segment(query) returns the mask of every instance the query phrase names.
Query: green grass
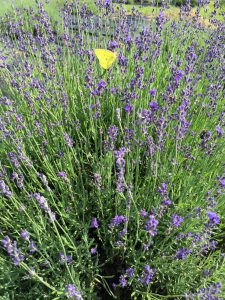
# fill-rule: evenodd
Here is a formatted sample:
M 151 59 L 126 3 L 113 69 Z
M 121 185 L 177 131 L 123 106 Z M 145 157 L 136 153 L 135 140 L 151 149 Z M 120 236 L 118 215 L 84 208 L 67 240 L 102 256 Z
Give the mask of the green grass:
M 160 7 L 148 6 L 141 6 L 137 4 L 136 5 L 128 4 L 124 4 L 124 6 L 129 14 L 132 13 L 132 9 L 134 8 L 140 12 L 145 16 L 150 17 L 157 15 L 157 14 L 160 10 Z M 175 14 L 177 15 L 179 12 L 179 8 L 177 7 L 171 7 L 166 10 L 166 13 Z
M 10 1 L 6 0 L 1 0 L 0 12 L 0 16 L 2 16 L 6 13 L 9 12 L 13 12 L 15 7 L 20 7 L 22 7 L 20 8 L 32 6 L 30 7 L 35 7 L 35 0 L 14 0 Z M 60 19 L 59 10 L 63 5 L 65 2 L 65 0 L 49 0 L 49 4 L 44 4 L 44 7 L 53 20 L 55 21 Z M 96 12 L 96 8 L 93 0 L 81 0 L 80 3 L 84 2 L 87 3 L 88 7 L 94 12 Z M 69 0 L 69 2 L 71 1 L 73 0 Z
M 124 4 L 124 6 L 126 9 L 128 14 L 131 14 L 132 12 L 133 7 L 140 12 L 145 16 L 150 18 L 151 17 L 156 17 L 160 10 L 160 7 L 146 6 L 142 6 L 138 4 L 133 5 L 131 4 Z M 179 16 L 180 9 L 179 7 L 171 6 L 165 10 L 165 14 L 169 17 L 174 18 L 178 18 Z M 212 11 L 214 10 L 213 5 L 213 1 L 211 1 L 209 5 L 206 6 L 206 9 L 201 8 L 200 13 L 201 16 L 205 18 L 209 18 Z M 220 9 L 218 11 L 217 19 L 222 20 L 224 19 L 220 16 L 219 15 L 220 13 L 225 12 L 225 5 Z M 196 8 L 194 8 L 193 11 L 194 13 L 196 10 Z
M 10 1 L 6 0 L 1 0 L 2 2 L 0 8 L 0 16 L 10 11 L 13 12 L 15 7 L 27 7 L 35 5 L 35 0 L 14 0 Z M 131 14 L 133 7 L 140 12 L 145 16 L 149 18 L 156 17 L 160 10 L 160 7 L 155 7 L 150 5 L 146 6 L 142 6 L 139 4 L 131 5 L 133 4 L 123 4 L 124 8 L 126 9 L 128 14 Z M 59 20 L 60 18 L 58 11 L 63 5 L 65 1 L 63 0 L 49 0 L 49 4 L 43 4 L 46 10 L 53 20 Z M 178 18 L 180 9 L 174 6 L 170 6 L 172 7 L 167 8 L 165 12 L 166 16 L 173 18 Z M 213 0 L 207 7 L 206 5 L 206 10 L 201 8 L 200 15 L 205 18 L 209 18 L 210 15 L 213 10 Z M 82 0 L 81 3 L 86 2 L 88 6 L 93 12 L 98 13 L 95 6 L 94 1 L 90 0 Z M 225 12 L 225 4 L 218 12 L 220 13 Z M 222 17 L 218 15 L 217 18 L 222 21 Z M 192 11 L 195 12 L 196 8 Z
M 15 7 L 22 7 L 20 8 L 32 6 L 33 8 L 35 5 L 35 0 L 15 0 L 11 1 L 5 0 L 1 0 L 2 3 L 0 9 L 0 15 L 4 15 L 6 13 L 10 11 L 13 12 Z M 50 16 L 55 20 L 59 18 L 58 9 L 58 8 L 62 6 L 64 1 L 62 0 L 50 0 L 48 5 L 45 4 L 45 7 Z

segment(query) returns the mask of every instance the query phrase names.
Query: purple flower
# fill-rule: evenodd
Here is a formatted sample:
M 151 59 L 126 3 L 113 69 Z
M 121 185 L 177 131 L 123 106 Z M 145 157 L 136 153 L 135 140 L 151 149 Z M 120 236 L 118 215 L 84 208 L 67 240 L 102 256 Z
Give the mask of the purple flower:
M 126 269 L 126 273 L 129 278 L 132 278 L 134 275 L 134 268 L 130 267 L 131 268 Z
M 67 255 L 66 255 L 62 252 L 59 254 L 60 258 L 60 263 L 63 264 L 67 263 L 71 265 L 72 263 L 72 255 L 71 254 Z
M 171 205 L 172 203 L 171 199 L 167 198 L 167 199 L 162 200 L 161 204 L 162 202 L 162 205 L 167 206 Z
M 149 90 L 149 94 L 152 96 L 156 96 L 157 90 L 156 88 L 153 88 Z
M 43 196 L 42 197 L 40 193 L 34 193 L 33 196 L 37 201 L 42 209 L 46 211 L 48 211 L 48 206 L 47 201 Z
M 146 222 L 145 228 L 148 232 L 150 236 L 155 236 L 157 233 L 157 227 L 159 223 L 159 222 L 155 217 L 153 214 L 151 214 Z
M 158 26 L 161 30 L 163 24 L 164 24 L 166 20 L 165 15 L 163 11 L 162 10 L 156 18 L 156 22 L 157 28 Z
M 17 243 L 16 241 L 12 242 L 10 238 L 7 236 L 6 236 L 1 240 L 2 245 L 8 253 L 11 258 L 12 258 L 13 262 L 13 264 L 17 266 L 18 265 L 24 260 L 24 256 L 19 248 L 17 248 Z
M 9 188 L 5 182 L 3 181 L 5 180 L 0 180 L 0 194 L 2 194 L 8 198 L 9 198 L 13 195 L 13 191 L 12 193 Z
M 5 236 L 1 241 L 2 244 L 4 248 L 10 248 L 11 242 L 11 238 L 10 240 L 9 236 Z
M 210 226 L 211 225 L 215 225 L 220 223 L 220 219 L 216 212 L 210 211 L 208 211 L 208 217 Z
M 172 217 L 172 223 L 171 221 L 172 225 L 172 226 L 177 227 L 179 227 L 182 222 L 183 222 L 184 218 L 176 214 L 173 214 Z
M 145 209 L 141 209 L 140 212 L 141 217 L 144 218 L 147 216 L 147 213 Z
M 221 187 L 224 188 L 225 188 L 225 177 L 223 177 L 218 180 Z
M 125 112 L 130 113 L 134 110 L 134 106 L 132 104 L 126 103 L 128 104 L 125 104 L 124 108 Z
M 25 229 L 21 231 L 20 236 L 22 239 L 29 241 L 30 237 L 30 233 Z
M 118 133 L 118 128 L 114 125 L 113 125 L 109 127 L 107 131 L 107 135 L 108 135 L 110 140 L 113 141 L 115 141 L 117 137 Z
M 23 188 L 24 186 L 23 187 L 24 176 L 21 174 L 19 174 L 14 171 L 12 174 L 12 180 L 16 180 L 16 183 L 19 188 Z
M 184 248 L 180 249 L 176 252 L 175 258 L 180 259 L 185 259 L 187 255 L 191 253 L 192 251 L 192 249 Z
M 222 286 L 220 282 L 215 282 L 208 286 L 203 288 L 201 288 L 195 293 L 190 292 L 189 294 L 185 293 L 185 299 L 194 299 L 211 300 L 222 300 L 223 298 L 217 296 L 220 294 L 221 294 L 221 290 Z
M 217 245 L 218 245 L 218 242 L 214 240 L 213 239 L 210 243 L 209 241 L 209 249 L 211 250 L 215 250 Z
M 96 246 L 92 248 L 91 247 L 90 251 L 92 255 L 96 254 L 97 252 L 97 246 Z
M 69 284 L 65 286 L 66 293 L 68 298 L 73 298 L 77 300 L 81 300 L 83 299 L 80 291 L 78 291 L 76 286 L 73 284 Z
M 164 196 L 168 194 L 168 188 L 167 184 L 163 182 L 161 185 L 160 187 L 159 185 L 158 191 L 160 194 Z
M 175 79 L 177 82 L 182 79 L 185 74 L 185 72 L 181 70 L 177 70 L 175 74 Z
M 105 81 L 101 79 L 98 84 L 98 91 L 100 91 L 104 90 L 107 85 Z
M 8 58 L 6 56 L 0 56 L 0 60 L 4 61 Z
M 111 3 L 111 0 L 105 0 L 104 5 L 102 5 L 106 8 L 109 8 Z
M 134 135 L 134 130 L 133 129 L 125 128 L 125 137 L 126 141 L 128 141 L 132 140 L 132 139 Z
M 114 142 L 116 141 L 118 134 L 118 128 L 114 125 L 113 125 L 109 127 L 107 131 L 107 135 L 108 135 L 109 142 L 105 141 L 106 147 L 107 145 L 110 150 L 114 150 Z
M 112 220 L 110 224 L 110 227 L 117 227 L 122 223 L 126 222 L 127 220 L 127 218 L 125 216 L 121 215 L 116 215 Z
M 108 44 L 108 49 L 112 51 L 113 49 L 114 51 L 114 49 L 119 47 L 119 43 L 118 42 L 114 40 L 115 41 L 109 41 Z
M 125 188 L 125 165 L 126 163 L 124 157 L 127 151 L 128 150 L 124 147 L 122 147 L 118 150 L 113 152 L 116 158 L 116 172 L 117 176 L 116 189 L 118 192 L 124 192 Z
M 15 166 L 13 167 L 19 168 L 20 166 L 19 159 L 18 161 L 17 154 L 14 152 L 9 152 L 8 154 L 9 158 L 13 164 Z
M 73 138 L 66 133 L 64 133 L 64 137 L 67 145 L 68 145 L 68 147 L 72 148 L 74 143 L 74 142 Z
M 50 207 L 49 207 L 46 199 L 39 193 L 34 193 L 33 196 L 37 201 L 41 209 L 43 209 L 45 213 L 47 213 L 49 216 L 50 222 L 53 223 L 55 221 L 56 217 L 55 218 L 55 213 L 51 211 Z
M 128 229 L 124 228 L 118 233 L 118 237 L 120 238 L 127 234 L 127 230 Z
M 124 147 L 123 147 L 119 148 L 119 150 L 115 151 L 114 152 L 115 156 L 117 160 L 118 163 L 121 159 L 123 159 L 127 151 L 128 150 Z
M 123 67 L 122 71 L 124 74 L 125 70 L 125 69 L 128 65 L 128 60 L 122 53 L 121 51 L 118 55 L 118 62 L 121 67 Z
M 128 286 L 127 285 L 127 281 L 124 275 L 121 275 L 119 279 L 119 283 L 121 286 L 122 287 Z
M 37 247 L 34 241 L 30 239 L 28 247 L 30 249 L 30 253 L 34 253 L 34 252 L 38 251 Z
M 99 226 L 98 221 L 96 217 L 94 217 L 91 222 L 91 228 L 98 228 Z
M 216 126 L 216 130 L 218 137 L 222 137 L 222 136 L 224 133 L 224 129 L 218 125 Z
M 155 273 L 155 269 L 152 269 L 149 265 L 145 265 L 145 269 L 144 267 L 145 270 L 143 276 L 143 281 L 145 285 L 146 285 L 150 284 L 152 280 Z
M 67 175 L 65 171 L 61 171 L 57 173 L 57 176 L 60 177 L 66 177 Z
M 149 103 L 149 107 L 150 107 L 152 111 L 157 111 L 159 107 L 158 104 L 158 102 L 157 101 L 153 101 Z

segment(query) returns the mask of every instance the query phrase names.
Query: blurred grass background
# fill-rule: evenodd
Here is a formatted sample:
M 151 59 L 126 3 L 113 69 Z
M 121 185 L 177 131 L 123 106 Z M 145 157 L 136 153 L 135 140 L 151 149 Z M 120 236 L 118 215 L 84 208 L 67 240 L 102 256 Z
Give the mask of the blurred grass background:
M 12 12 L 14 11 L 16 7 L 30 7 L 30 6 L 34 7 L 36 1 L 34 0 L 0 0 L 0 15 L 4 15 L 6 13 L 10 11 Z M 49 0 L 49 4 L 44 3 L 44 6 L 49 15 L 53 18 L 54 21 L 59 20 L 60 17 L 58 12 L 65 2 L 65 0 Z M 93 0 L 81 0 L 80 3 L 85 2 L 86 2 L 88 6 L 93 12 L 97 12 L 97 10 Z M 69 2 L 73 0 L 68 1 Z
M 0 15 L 3 15 L 9 11 L 13 12 L 16 7 L 25 7 L 34 6 L 36 0 L 0 0 L 1 3 L 0 8 Z M 138 10 L 145 16 L 149 18 L 153 18 L 159 13 L 160 7 L 148 5 L 132 4 L 124 4 L 128 14 L 131 14 L 133 7 Z M 49 0 L 49 4 L 43 4 L 46 10 L 52 18 L 55 21 L 60 19 L 60 16 L 58 12 L 60 7 L 62 7 L 66 0 Z M 179 7 L 171 5 L 165 12 L 166 16 L 173 19 L 177 19 L 179 16 L 179 11 L 180 11 Z M 200 10 L 200 14 L 202 18 L 208 19 L 211 13 L 214 9 L 213 5 L 214 1 L 211 1 L 209 5 L 207 5 L 205 9 L 201 8 Z M 79 2 L 86 2 L 88 6 L 92 11 L 97 13 L 97 9 L 93 0 L 82 0 Z M 221 9 L 218 10 L 219 14 L 225 12 L 225 0 L 221 0 Z M 220 20 L 224 18 L 221 16 L 216 17 Z M 197 8 L 193 8 L 193 15 L 195 12 Z M 134 3 L 133 0 L 129 3 Z

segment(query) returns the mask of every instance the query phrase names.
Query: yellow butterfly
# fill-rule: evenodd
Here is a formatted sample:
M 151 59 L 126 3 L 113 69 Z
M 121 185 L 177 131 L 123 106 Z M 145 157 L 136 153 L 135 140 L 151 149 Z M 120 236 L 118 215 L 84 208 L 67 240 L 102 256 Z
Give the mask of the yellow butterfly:
M 97 57 L 102 68 L 107 69 L 109 69 L 113 63 L 116 59 L 117 57 L 117 53 L 109 50 L 103 49 L 95 49 L 94 52 Z

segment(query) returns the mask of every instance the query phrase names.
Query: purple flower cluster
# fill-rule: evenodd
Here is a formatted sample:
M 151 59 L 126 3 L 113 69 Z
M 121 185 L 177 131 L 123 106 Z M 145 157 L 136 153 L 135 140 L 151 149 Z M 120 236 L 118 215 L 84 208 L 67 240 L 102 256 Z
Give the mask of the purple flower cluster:
M 219 185 L 223 188 L 225 188 L 225 177 L 220 178 L 218 179 L 219 183 Z
M 158 110 L 159 106 L 157 101 L 153 101 L 149 103 L 149 106 L 150 108 L 153 112 Z
M 58 178 L 59 177 L 66 178 L 67 176 L 67 175 L 65 171 L 61 171 L 57 173 Z
M 184 218 L 176 214 L 173 214 L 172 216 L 172 220 L 171 225 L 175 227 L 179 227 L 180 225 L 184 220 Z
M 132 104 L 128 103 L 127 102 L 124 106 L 124 111 L 129 114 L 134 110 L 134 106 Z
M 98 228 L 99 226 L 98 221 L 96 217 L 94 217 L 91 222 L 91 228 Z
M 107 133 L 107 135 L 108 141 L 104 141 L 105 143 L 105 147 L 107 151 L 107 149 L 111 150 L 114 150 L 114 144 L 117 139 L 118 134 L 118 130 L 117 126 L 113 125 L 112 125 L 108 128 Z
M 76 300 L 82 300 L 83 298 L 81 293 L 74 284 L 67 284 L 65 288 L 66 294 L 68 298 L 72 298 Z
M 109 225 L 108 225 L 111 230 L 112 230 L 112 234 L 113 232 L 117 235 L 112 237 L 115 239 L 115 246 L 118 247 L 122 247 L 124 246 L 124 242 L 123 239 L 127 234 L 127 226 L 128 218 L 123 215 L 115 215 L 112 219 Z M 118 239 L 119 237 L 119 241 Z
M 30 234 L 27 229 L 25 229 L 20 232 L 20 236 L 21 238 L 29 243 L 28 246 L 29 251 L 31 254 L 36 252 L 38 251 L 36 243 L 30 238 Z
M 17 248 L 17 243 L 16 241 L 12 241 L 9 237 L 10 236 L 5 236 L 1 241 L 2 246 L 3 246 L 8 253 L 11 258 L 12 258 L 13 262 L 13 264 L 17 266 L 18 265 L 22 262 L 23 262 L 25 257 L 21 252 L 21 250 Z
M 107 87 L 107 82 L 106 84 L 105 80 L 101 79 L 97 84 L 95 88 L 96 89 L 91 89 L 91 95 L 94 96 L 99 96 L 105 91 Z
M 38 251 L 36 243 L 32 240 L 30 238 L 28 247 L 30 251 L 30 253 L 34 253 Z
M 51 209 L 48 205 L 48 203 L 46 199 L 42 196 L 41 195 L 40 193 L 35 193 L 32 195 L 38 203 L 40 207 L 44 212 L 48 214 L 51 222 L 52 224 L 55 221 L 56 217 L 54 211 L 53 213 Z
M 216 212 L 212 211 L 208 211 L 208 225 L 211 227 L 220 223 L 220 219 Z
M 212 234 L 214 229 L 220 222 L 220 218 L 217 213 L 211 210 L 207 210 L 202 208 L 196 207 L 192 215 L 191 213 L 188 218 L 196 218 L 201 220 L 202 222 L 201 224 L 204 225 L 199 232 L 188 232 L 184 233 L 182 232 L 177 235 L 177 239 L 188 242 L 188 246 L 178 249 L 175 255 L 176 259 L 186 259 L 187 255 L 192 253 L 194 255 L 200 255 L 205 254 L 216 249 L 218 242 L 212 239 Z M 210 196 L 210 191 L 207 193 L 208 197 L 208 204 L 206 204 L 206 208 L 215 208 L 216 204 L 214 197 Z M 175 213 L 175 223 L 180 223 L 180 218 Z M 207 213 L 207 222 L 205 223 L 203 222 L 206 218 Z
M 92 248 L 91 247 L 90 251 L 92 255 L 93 255 L 97 254 L 98 250 L 97 252 L 97 246 L 96 246 Z
M 149 90 L 149 94 L 154 97 L 155 97 L 157 93 L 157 89 L 156 88 L 152 88 Z
M 146 231 L 148 232 L 149 236 L 153 236 L 152 237 L 156 235 L 157 233 L 157 227 L 159 223 L 159 222 L 156 218 L 154 214 L 150 214 L 146 222 L 145 227 Z
M 121 276 L 120 274 L 119 281 L 119 286 L 121 286 L 123 288 L 127 286 L 128 285 L 130 285 L 129 280 L 133 278 L 134 276 L 134 272 L 135 272 L 133 267 L 129 267 L 131 268 L 126 269 L 124 273 Z
M 168 194 L 168 185 L 167 184 L 163 182 L 161 185 L 161 186 L 158 187 L 158 192 L 163 196 L 167 196 Z
M 186 248 L 183 248 L 179 249 L 176 253 L 175 258 L 180 259 L 184 259 L 188 256 L 187 255 L 191 254 L 193 250 L 191 249 Z
M 115 228 L 119 226 L 121 224 L 127 222 L 127 218 L 125 216 L 121 215 L 116 215 L 111 221 L 110 226 L 109 224 L 110 228 Z
M 21 238 L 27 241 L 31 240 L 30 239 L 30 233 L 25 229 L 21 231 L 20 236 Z
M 142 282 L 145 286 L 146 285 L 152 284 L 151 283 L 156 272 L 156 269 L 155 268 L 151 268 L 149 265 L 145 265 L 144 267 L 144 271 L 142 273 L 141 278 L 140 276 L 138 280 L 141 284 Z
M 68 145 L 69 148 L 72 148 L 74 144 L 74 142 L 73 138 L 66 133 L 64 133 L 64 137 L 67 145 Z
M 59 252 L 60 259 L 60 263 L 63 264 L 67 263 L 71 265 L 72 263 L 72 255 L 71 254 L 67 255 L 62 252 L 60 254 Z
M 12 190 L 11 192 L 8 186 L 5 182 L 5 181 L 0 179 L 0 194 L 1 194 L 8 198 L 11 198 L 13 194 Z
M 116 158 L 116 176 L 117 174 L 116 190 L 119 192 L 124 192 L 126 186 L 125 179 L 125 165 L 126 163 L 124 158 L 126 153 L 127 153 L 127 149 L 124 147 L 122 147 L 118 150 L 113 152 Z
M 18 173 L 14 171 L 12 174 L 12 180 L 15 180 L 18 187 L 22 189 L 24 188 L 24 183 L 23 185 L 24 178 L 23 174 L 18 174 Z
M 187 294 L 187 292 L 184 296 L 185 299 L 188 300 L 202 299 L 203 300 L 220 300 L 224 299 L 218 296 L 221 292 L 222 284 L 219 282 L 215 282 L 208 286 L 200 289 L 195 293 L 191 292 Z

